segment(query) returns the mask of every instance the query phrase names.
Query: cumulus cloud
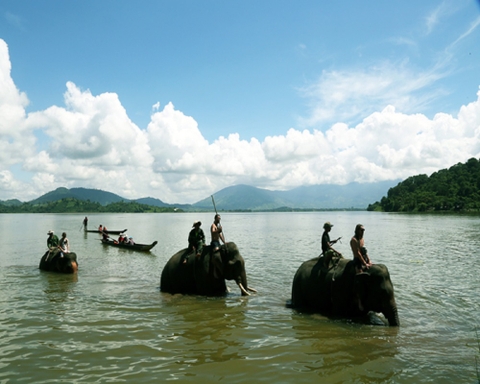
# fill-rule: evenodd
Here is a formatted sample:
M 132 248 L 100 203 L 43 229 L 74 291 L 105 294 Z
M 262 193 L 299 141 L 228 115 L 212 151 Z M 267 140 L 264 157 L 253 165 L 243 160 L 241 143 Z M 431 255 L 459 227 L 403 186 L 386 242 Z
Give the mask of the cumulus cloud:
M 417 82 L 402 84 L 402 78 L 394 82 L 368 73 L 352 88 L 357 90 L 355 98 L 362 104 L 361 97 L 370 99 L 380 91 L 386 95 L 381 101 L 387 105 L 370 113 L 357 124 L 333 123 L 326 129 L 289 129 L 283 134 L 266 137 L 262 142 L 256 139 L 244 140 L 239 133 L 234 132 L 210 142 L 205 139 L 194 117 L 188 116 L 169 103 L 161 109 L 157 102 L 152 109 L 151 120 L 146 129 L 140 129 L 131 121 L 117 94 L 108 92 L 95 95 L 71 82 L 67 82 L 63 106 L 55 106 L 25 114 L 28 98 L 17 89 L 10 74 L 11 69 L 7 45 L 0 39 L 0 198 L 29 200 L 60 186 L 95 188 L 111 191 L 127 198 L 155 197 L 171 203 L 195 202 L 227 186 L 242 183 L 270 189 L 289 189 L 302 185 L 327 184 L 345 184 L 351 182 L 370 182 L 408 177 L 415 174 L 432 172 L 480 155 L 480 91 L 475 101 L 461 107 L 457 115 L 438 113 L 431 119 L 422 114 L 399 112 L 398 106 L 410 103 L 411 94 L 418 88 L 434 81 L 426 74 L 418 77 Z M 332 92 L 332 103 L 319 109 L 311 117 L 320 121 L 327 114 L 337 113 L 340 103 L 352 96 L 346 84 L 356 80 L 356 75 L 338 72 L 324 75 L 323 85 Z M 319 101 L 327 99 L 323 89 L 317 95 Z M 401 85 L 400 96 L 394 95 L 393 88 Z M 361 84 L 372 82 L 370 88 L 361 89 Z M 22 176 L 15 174 L 18 168 L 22 168 Z M 311 92 L 319 91 L 321 87 L 314 87 Z M 364 106 L 359 104 L 357 115 Z

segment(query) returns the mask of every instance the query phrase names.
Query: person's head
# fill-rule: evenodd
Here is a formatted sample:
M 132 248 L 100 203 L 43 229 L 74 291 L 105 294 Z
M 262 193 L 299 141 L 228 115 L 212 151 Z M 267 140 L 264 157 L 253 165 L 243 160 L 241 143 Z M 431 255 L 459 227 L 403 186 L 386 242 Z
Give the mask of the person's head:
M 217 213 L 214 217 L 214 221 L 216 222 L 220 222 L 221 218 L 220 214 Z
M 50 230 L 47 232 L 47 236 L 48 235 L 51 237 L 54 233 L 54 231 Z
M 362 238 L 365 230 L 364 226 L 361 224 L 357 224 L 355 228 L 355 237 L 360 238 Z
M 66 232 L 63 232 L 62 234 L 62 238 L 66 238 L 67 235 Z
M 326 231 L 330 231 L 333 226 L 334 225 L 329 222 L 325 222 L 323 227 Z
M 200 228 L 201 224 L 202 224 L 201 221 L 195 221 L 193 224 L 193 228 L 197 229 Z

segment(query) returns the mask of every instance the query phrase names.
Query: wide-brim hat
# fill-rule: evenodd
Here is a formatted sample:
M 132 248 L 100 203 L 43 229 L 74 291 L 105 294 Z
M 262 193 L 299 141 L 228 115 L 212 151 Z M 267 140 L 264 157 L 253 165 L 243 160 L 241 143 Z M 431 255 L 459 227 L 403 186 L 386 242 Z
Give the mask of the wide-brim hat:
M 193 223 L 193 227 L 198 226 L 196 225 L 201 226 L 202 222 L 201 224 L 201 221 L 196 221 Z
M 325 222 L 323 228 L 332 228 L 333 226 L 333 224 L 329 222 Z
M 54 233 L 54 231 L 50 230 L 46 233 L 49 235 Z

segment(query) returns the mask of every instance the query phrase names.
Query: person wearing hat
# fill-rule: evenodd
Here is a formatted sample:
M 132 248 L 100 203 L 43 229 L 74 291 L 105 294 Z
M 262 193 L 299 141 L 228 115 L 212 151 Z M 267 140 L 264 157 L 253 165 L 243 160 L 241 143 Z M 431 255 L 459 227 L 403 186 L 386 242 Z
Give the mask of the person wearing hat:
M 49 249 L 56 248 L 57 248 L 59 244 L 59 240 L 58 236 L 54 234 L 54 231 L 50 230 L 49 230 L 47 234 L 48 235 L 47 242 L 47 246 Z
M 185 264 L 188 259 L 188 253 L 195 252 L 197 258 L 201 256 L 205 242 L 205 235 L 203 229 L 201 229 L 201 221 L 195 221 L 191 230 L 188 237 L 188 247 L 182 258 L 182 263 Z
M 354 235 L 351 240 L 350 244 L 353 254 L 355 266 L 357 274 L 362 273 L 372 265 L 371 261 L 367 253 L 364 242 L 364 233 L 365 229 L 362 224 L 357 224 L 355 228 Z
M 368 256 L 367 251 L 365 247 L 364 240 L 364 233 L 365 229 L 362 224 L 357 224 L 354 231 L 354 235 L 351 240 L 350 245 L 353 253 L 356 275 L 365 273 L 372 264 L 372 263 Z M 359 310 L 363 312 L 364 308 L 360 298 L 360 294 L 356 288 L 354 294 L 354 300 Z
M 342 238 L 340 237 L 334 241 L 330 240 L 329 232 L 330 232 L 333 226 L 330 222 L 326 222 L 323 227 L 324 231 L 322 235 L 322 252 L 324 256 L 324 266 L 328 269 L 332 257 L 336 255 L 342 257 L 341 253 L 335 250 L 332 245 L 338 242 Z

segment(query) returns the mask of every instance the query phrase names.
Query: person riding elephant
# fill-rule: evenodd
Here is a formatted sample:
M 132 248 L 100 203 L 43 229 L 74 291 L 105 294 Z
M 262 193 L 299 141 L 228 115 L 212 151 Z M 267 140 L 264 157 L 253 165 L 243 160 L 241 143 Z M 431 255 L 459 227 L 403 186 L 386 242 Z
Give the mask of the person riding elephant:
M 182 256 L 182 264 L 186 264 L 188 260 L 188 256 L 190 253 L 194 253 L 196 257 L 200 257 L 202 253 L 205 242 L 205 235 L 203 229 L 201 229 L 201 221 L 195 221 L 190 232 L 188 236 L 188 246 L 186 252 Z
M 182 256 L 187 249 L 182 249 L 171 257 L 164 267 L 161 274 L 160 288 L 162 292 L 174 294 L 197 294 L 209 296 L 223 295 L 227 293 L 227 288 L 225 280 L 234 280 L 240 288 L 242 295 L 250 295 L 250 292 L 257 292 L 248 286 L 244 260 L 239 251 L 235 243 L 229 242 L 220 247 L 218 252 L 222 260 L 222 269 L 219 276 L 214 274 L 211 249 L 211 246 L 204 246 L 200 257 L 194 257 L 189 259 L 188 263 L 183 264 Z
M 306 309 L 321 313 L 350 317 L 367 315 L 370 311 L 383 314 L 391 326 L 396 326 L 400 325 L 394 294 L 394 290 L 387 267 L 381 264 L 375 264 L 369 267 L 368 272 L 356 274 L 354 261 L 343 258 L 338 259 L 338 263 L 328 270 L 324 268 L 324 257 L 311 259 L 305 262 L 299 267 L 293 279 L 291 303 L 292 307 L 300 309 Z M 357 293 L 360 297 L 363 305 L 362 311 L 358 306 L 356 300 Z
M 40 261 L 39 269 L 46 271 L 56 272 L 63 273 L 76 273 L 78 270 L 78 266 L 77 257 L 75 253 L 71 252 L 67 253 L 63 252 L 58 248 L 54 248 L 56 249 L 49 250 L 43 255 Z

